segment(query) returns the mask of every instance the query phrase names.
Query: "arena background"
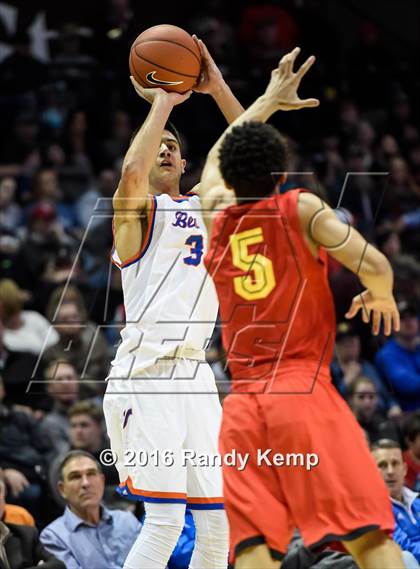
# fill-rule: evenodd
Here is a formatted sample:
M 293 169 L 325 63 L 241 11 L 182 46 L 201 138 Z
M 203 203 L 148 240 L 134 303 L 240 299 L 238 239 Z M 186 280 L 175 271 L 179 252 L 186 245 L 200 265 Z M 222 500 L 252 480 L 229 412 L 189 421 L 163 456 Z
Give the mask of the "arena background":
M 291 151 L 290 171 L 310 173 L 292 176 L 285 190 L 301 185 L 313 189 L 336 207 L 345 179 L 347 184 L 339 212 L 385 253 L 394 267 L 396 297 L 408 319 L 420 309 L 420 158 L 419 5 L 417 1 L 299 0 L 270 3 L 202 0 L 190 12 L 180 3 L 144 3 L 127 0 L 74 0 L 68 3 L 36 0 L 0 3 L 0 277 L 0 283 L 2 374 L 5 386 L 4 407 L 26 413 L 38 428 L 57 407 L 43 384 L 35 385 L 26 393 L 34 368 L 36 379 L 44 380 L 47 361 L 62 356 L 71 358 L 83 385 L 75 399 L 93 398 L 99 406 L 108 365 L 113 355 L 124 316 L 118 270 L 110 269 L 109 252 L 112 245 L 110 206 L 106 201 L 88 232 L 84 233 L 98 197 L 110 198 L 115 190 L 123 157 L 133 130 L 140 125 L 149 107 L 136 95 L 128 78 L 128 51 L 137 34 L 153 24 L 168 23 L 179 25 L 203 39 L 235 94 L 246 107 L 261 92 L 282 54 L 299 44 L 305 57 L 314 53 L 318 60 L 303 84 L 301 95 L 320 98 L 320 109 L 278 114 L 271 121 L 288 137 Z M 336 303 L 340 347 L 333 368 L 334 379 L 343 396 L 349 396 L 349 385 L 361 375 L 372 378 L 379 392 L 376 412 L 384 433 L 391 428 L 404 445 L 402 426 L 408 415 L 420 409 L 420 367 L 405 370 L 396 378 L 378 354 L 386 342 L 384 337 L 373 338 L 359 319 L 344 325 L 344 315 L 360 286 L 353 274 L 331 262 L 330 277 Z M 182 136 L 187 168 L 181 187 L 186 191 L 199 181 L 205 155 L 226 125 L 220 112 L 209 96 L 196 94 L 185 104 L 175 109 L 173 119 Z M 64 284 L 70 283 L 76 311 L 65 320 L 79 331 L 54 340 L 46 357 L 39 361 L 39 337 L 49 322 L 29 323 L 24 343 L 19 343 L 7 321 L 22 309 L 39 313 L 52 322 Z M 41 511 L 39 496 L 13 500 L 31 509 L 39 528 L 59 514 L 62 508 L 49 485 L 46 467 L 41 477 L 32 472 L 38 462 L 49 464 L 63 449 L 53 447 L 38 449 L 33 464 L 25 464 L 26 474 L 48 496 Z M 0 427 L 0 468 L 19 468 L 20 458 L 12 453 L 8 430 Z M 218 379 L 228 379 L 217 331 L 209 356 Z M 407 333 L 413 347 L 418 336 L 418 320 Z M 29 449 L 36 444 L 28 434 L 16 434 Z M 89 365 L 82 364 L 89 351 Z M 106 448 L 105 433 L 100 442 Z

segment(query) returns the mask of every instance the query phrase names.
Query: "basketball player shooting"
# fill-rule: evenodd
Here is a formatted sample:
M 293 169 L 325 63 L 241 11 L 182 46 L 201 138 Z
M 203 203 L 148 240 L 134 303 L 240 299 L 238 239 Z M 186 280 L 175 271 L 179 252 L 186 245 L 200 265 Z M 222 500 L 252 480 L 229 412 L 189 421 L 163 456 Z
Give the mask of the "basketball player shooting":
M 187 100 L 191 93 L 168 93 L 159 88 L 144 89 L 132 79 L 136 92 L 151 104 L 150 113 L 134 138 L 124 160 L 121 179 L 113 200 L 114 214 L 113 222 L 115 247 L 112 255 L 113 261 L 121 270 L 127 324 L 121 334 L 122 340 L 113 362 L 104 399 L 104 410 L 111 446 L 118 458 L 121 494 L 145 502 L 146 518 L 140 534 L 125 562 L 124 569 L 164 569 L 183 529 L 186 505 L 192 510 L 196 529 L 196 540 L 190 567 L 197 569 L 226 569 L 228 553 L 228 526 L 223 504 L 221 466 L 199 466 L 183 461 L 183 449 L 205 456 L 217 456 L 221 408 L 213 374 L 205 360 L 204 349 L 213 332 L 218 306 L 214 285 L 207 275 L 202 259 L 206 246 L 207 235 L 200 209 L 200 198 L 196 195 L 180 196 L 179 184 L 185 165 L 177 132 L 167 121 L 173 108 Z M 225 82 L 203 43 L 196 39 L 204 62 L 204 78 L 194 90 L 212 95 L 228 121 L 232 122 L 243 110 Z
M 357 275 L 365 290 L 353 300 L 346 317 L 352 318 L 361 310 L 364 322 L 372 321 L 373 334 L 378 334 L 382 323 L 385 335 L 399 329 L 399 316 L 393 296 L 393 274 L 388 261 L 353 228 L 341 222 L 325 201 L 302 189 L 279 193 L 280 186 L 287 180 L 287 150 L 285 141 L 275 128 L 264 123 L 275 111 L 317 106 L 316 99 L 301 101 L 297 93 L 300 81 L 315 60 L 312 56 L 294 73 L 293 66 L 299 52 L 298 48 L 281 59 L 264 94 L 228 128 L 210 152 L 202 176 L 202 190 L 209 196 L 233 191 L 238 203 L 225 209 L 209 222 L 212 231 L 210 245 L 205 261 L 215 283 L 220 303 L 223 342 L 232 376 L 232 392 L 224 401 L 220 445 L 221 453 L 237 452 L 250 457 L 244 469 L 223 465 L 224 495 L 230 530 L 230 552 L 237 569 L 278 569 L 295 527 L 299 528 L 307 547 L 316 549 L 332 542 L 342 542 L 361 569 L 398 569 L 404 567 L 399 547 L 389 538 L 394 522 L 387 490 L 368 449 L 364 435 L 347 405 L 332 385 L 329 370 L 335 338 L 335 318 L 333 301 L 327 278 L 327 252 Z M 318 455 L 318 464 L 309 469 L 306 461 L 285 463 L 284 456 L 305 457 Z M 272 462 L 275 453 L 282 453 L 283 462 Z M 274 184 L 272 172 L 283 172 Z M 215 182 L 215 171 L 219 169 L 219 180 Z

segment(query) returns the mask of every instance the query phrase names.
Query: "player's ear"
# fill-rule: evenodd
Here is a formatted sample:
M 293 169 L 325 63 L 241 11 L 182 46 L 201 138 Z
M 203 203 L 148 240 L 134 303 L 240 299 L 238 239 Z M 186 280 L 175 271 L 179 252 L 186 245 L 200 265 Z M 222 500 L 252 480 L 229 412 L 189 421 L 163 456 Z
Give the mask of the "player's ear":
M 59 480 L 57 484 L 57 488 L 62 498 L 67 499 L 67 495 L 65 491 L 64 482 L 60 480 Z
M 182 174 L 186 173 L 185 172 L 186 166 L 186 160 L 184 159 L 181 160 L 182 168 Z

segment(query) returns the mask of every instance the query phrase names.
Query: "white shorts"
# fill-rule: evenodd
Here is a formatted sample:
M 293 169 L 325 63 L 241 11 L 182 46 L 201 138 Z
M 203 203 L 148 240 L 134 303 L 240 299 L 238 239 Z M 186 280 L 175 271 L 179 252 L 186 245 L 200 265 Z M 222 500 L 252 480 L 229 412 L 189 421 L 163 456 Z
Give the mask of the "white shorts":
M 116 366 L 111 369 L 103 404 L 107 429 L 120 478 L 119 492 L 127 497 L 147 502 L 186 503 L 190 509 L 223 509 L 222 478 L 220 456 L 218 452 L 218 440 L 221 418 L 221 407 L 213 373 L 207 362 L 184 359 L 171 359 L 141 371 L 129 379 L 115 379 L 124 376 Z

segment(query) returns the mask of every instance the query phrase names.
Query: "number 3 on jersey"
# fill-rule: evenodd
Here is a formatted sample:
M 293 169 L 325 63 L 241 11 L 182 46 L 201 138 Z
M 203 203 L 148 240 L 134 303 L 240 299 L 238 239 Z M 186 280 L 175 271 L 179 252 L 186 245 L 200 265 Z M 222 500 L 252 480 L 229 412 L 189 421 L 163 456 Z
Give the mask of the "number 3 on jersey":
M 234 277 L 234 290 L 238 295 L 246 300 L 256 300 L 266 298 L 272 291 L 276 284 L 272 261 L 260 253 L 250 254 L 249 249 L 250 246 L 264 242 L 263 227 L 257 227 L 250 230 L 244 231 L 230 236 L 230 243 L 233 265 L 246 273 L 245 275 Z
M 185 244 L 190 247 L 190 256 L 184 258 L 183 260 L 185 264 L 190 265 L 196 266 L 200 264 L 203 253 L 203 235 L 191 235 L 186 239 Z

